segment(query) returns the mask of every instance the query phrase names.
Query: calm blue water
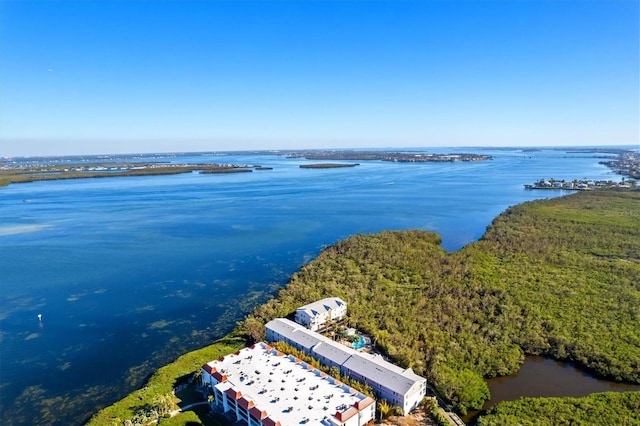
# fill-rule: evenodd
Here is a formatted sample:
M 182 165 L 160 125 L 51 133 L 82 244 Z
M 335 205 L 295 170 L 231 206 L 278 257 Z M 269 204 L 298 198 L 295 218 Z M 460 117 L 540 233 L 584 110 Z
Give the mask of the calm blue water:
M 365 342 L 363 337 L 359 335 L 358 334 L 358 339 L 357 341 L 352 343 L 352 348 L 355 349 L 360 349 L 364 347 L 365 346 Z
M 456 250 L 480 237 L 491 220 L 508 206 L 532 199 L 563 195 L 559 192 L 523 190 L 523 186 L 540 178 L 572 179 L 577 178 L 620 179 L 588 154 L 571 154 L 555 151 L 530 152 L 464 150 L 495 155 L 495 160 L 476 163 L 415 164 L 364 162 L 354 168 L 316 170 L 297 167 L 308 160 L 269 156 L 196 156 L 166 159 L 175 162 L 252 163 L 274 169 L 237 174 L 87 179 L 10 185 L 0 189 L 0 424 L 79 424 L 97 409 L 116 400 L 140 385 L 154 369 L 225 334 L 253 305 L 243 302 L 249 293 L 262 300 L 303 264 L 314 258 L 323 247 L 357 233 L 370 233 L 388 229 L 427 229 L 441 233 L 446 250 Z

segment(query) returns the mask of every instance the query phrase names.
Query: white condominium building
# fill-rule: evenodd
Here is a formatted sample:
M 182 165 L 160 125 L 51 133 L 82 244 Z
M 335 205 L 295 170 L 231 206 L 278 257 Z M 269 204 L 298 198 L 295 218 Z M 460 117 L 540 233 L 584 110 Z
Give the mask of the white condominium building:
M 269 341 L 283 341 L 313 357 L 323 364 L 330 367 L 334 366 L 340 369 L 341 374 L 370 385 L 376 394 L 402 409 L 405 414 L 416 408 L 426 394 L 426 379 L 416 374 L 410 369 L 404 369 L 385 360 L 381 356 L 360 352 L 336 342 L 322 335 L 307 329 L 287 319 L 279 318 L 273 320 L 266 324 L 266 336 Z
M 295 321 L 299 324 L 303 325 L 311 330 L 316 331 L 320 329 L 331 321 L 337 321 L 342 319 L 346 316 L 347 310 L 347 304 L 341 299 L 337 297 L 333 297 L 320 300 L 301 307 L 296 310 L 295 317 Z
M 325 426 L 362 426 L 373 423 L 375 414 L 375 400 L 353 389 L 334 378 L 291 355 L 287 355 L 260 341 L 255 345 L 206 364 L 202 368 L 202 381 L 212 389 L 214 396 L 214 404 L 224 411 L 232 413 L 238 421 L 244 422 L 249 426 L 283 426 L 307 424 Z

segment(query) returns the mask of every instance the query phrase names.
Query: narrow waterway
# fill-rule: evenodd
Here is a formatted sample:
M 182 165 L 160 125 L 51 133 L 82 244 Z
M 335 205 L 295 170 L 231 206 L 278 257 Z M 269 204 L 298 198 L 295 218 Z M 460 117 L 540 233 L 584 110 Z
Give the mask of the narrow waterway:
M 640 391 L 640 385 L 614 382 L 599 378 L 577 367 L 571 363 L 562 362 L 538 356 L 527 356 L 524 363 L 518 372 L 514 375 L 489 379 L 487 381 L 491 394 L 491 399 L 487 401 L 483 407 L 483 411 L 490 408 L 499 402 L 515 400 L 521 397 L 581 397 L 593 393 L 615 391 L 615 392 Z M 472 425 L 481 412 L 474 412 L 469 414 L 463 419 Z

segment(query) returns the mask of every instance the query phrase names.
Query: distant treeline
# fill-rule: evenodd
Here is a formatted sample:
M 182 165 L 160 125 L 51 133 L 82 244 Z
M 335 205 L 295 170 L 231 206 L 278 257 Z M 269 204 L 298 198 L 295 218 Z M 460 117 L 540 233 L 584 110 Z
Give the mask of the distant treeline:
M 606 393 L 597 393 L 581 398 L 523 398 L 516 401 L 503 402 L 490 409 L 487 416 L 478 420 L 478 426 L 529 425 L 544 426 L 573 425 L 596 426 L 609 426 L 614 425 L 623 426 L 640 425 L 640 392 L 628 392 L 624 393 L 608 392 Z

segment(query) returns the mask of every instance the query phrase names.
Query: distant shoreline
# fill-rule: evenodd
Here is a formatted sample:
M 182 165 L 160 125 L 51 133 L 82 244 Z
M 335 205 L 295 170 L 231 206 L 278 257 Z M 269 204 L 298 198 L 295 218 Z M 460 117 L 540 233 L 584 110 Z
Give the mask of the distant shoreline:
M 71 164 L 37 165 L 22 167 L 8 168 L 0 171 L 0 187 L 15 183 L 26 183 L 40 181 L 95 178 L 122 177 L 170 175 L 189 173 L 198 171 L 202 174 L 217 174 L 251 172 L 253 168 L 260 170 L 270 169 L 254 165 L 218 164 L 179 164 L 157 163 L 119 163 L 100 162 L 88 164 Z
M 360 165 L 356 163 L 345 164 L 343 163 L 318 163 L 316 164 L 309 164 L 301 165 L 298 167 L 305 169 L 325 169 L 338 168 L 342 168 L 355 167 Z
M 24 159 L 24 163 L 16 162 L 16 159 L 0 161 L 0 187 L 15 183 L 24 183 L 40 181 L 111 177 L 156 176 L 198 172 L 205 174 L 247 173 L 256 170 L 272 170 L 272 167 L 265 167 L 258 165 L 242 164 L 178 163 L 161 162 L 158 153 L 158 162 L 149 162 L 143 163 L 131 161 L 141 157 L 137 154 L 108 156 L 101 155 L 87 156 L 36 157 Z M 493 156 L 489 155 L 466 153 L 439 154 L 423 152 L 366 151 L 347 150 L 290 150 L 286 151 L 247 151 L 246 154 L 283 156 L 287 158 L 302 158 L 310 160 L 348 160 L 417 163 L 436 162 L 440 163 L 473 162 L 492 160 Z M 602 152 L 618 154 L 618 158 L 611 161 L 601 162 L 617 173 L 633 178 L 640 177 L 640 154 L 633 151 L 623 150 L 594 149 L 585 152 L 595 153 Z M 327 169 L 359 166 L 358 163 L 319 163 L 299 165 L 301 169 Z M 186 153 L 173 153 L 165 156 L 178 157 Z M 210 155 L 224 155 L 221 153 L 210 153 Z M 206 153 L 193 153 L 201 155 Z M 233 152 L 239 154 L 243 152 Z
M 341 160 L 364 161 L 373 160 L 393 162 L 409 162 L 413 163 L 436 162 L 461 162 L 484 161 L 494 158 L 490 155 L 463 153 L 440 154 L 430 153 L 408 153 L 384 151 L 352 151 L 348 150 L 328 151 L 323 151 L 311 150 L 309 151 L 303 151 L 287 153 L 287 158 L 303 158 L 311 160 Z

